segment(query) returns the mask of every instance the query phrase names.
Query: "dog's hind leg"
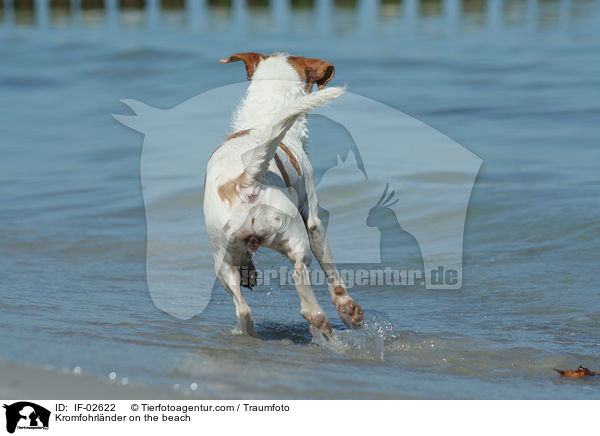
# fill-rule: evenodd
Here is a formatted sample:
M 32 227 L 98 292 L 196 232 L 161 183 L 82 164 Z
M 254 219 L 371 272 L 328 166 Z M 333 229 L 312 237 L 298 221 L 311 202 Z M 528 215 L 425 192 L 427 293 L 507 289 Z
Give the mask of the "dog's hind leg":
M 323 310 L 316 298 L 310 283 L 308 267 L 311 261 L 310 244 L 300 214 L 290 216 L 274 208 L 265 209 L 268 213 L 263 222 L 269 222 L 271 231 L 276 237 L 264 237 L 266 246 L 279 252 L 288 258 L 294 267 L 293 279 L 301 304 L 301 314 L 307 321 L 311 330 L 311 334 L 315 335 L 315 328 L 327 339 L 331 338 L 332 327 Z
M 310 282 L 307 258 L 298 253 L 290 253 L 289 257 L 294 267 L 294 271 L 293 275 L 296 288 L 300 299 L 301 307 L 301 314 L 307 321 L 313 335 L 316 333 L 311 330 L 316 329 L 327 339 L 331 338 L 332 331 L 332 327 L 323 310 L 316 298 Z
M 310 212 L 306 222 L 306 227 L 310 242 L 311 249 L 315 257 L 321 266 L 327 278 L 328 290 L 330 294 L 334 305 L 341 319 L 347 326 L 358 327 L 362 326 L 364 316 L 361 308 L 349 295 L 345 287 L 339 272 L 333 260 L 330 247 L 327 239 L 325 230 L 323 225 L 318 217 L 316 210 Z
M 254 336 L 253 320 L 251 310 L 243 297 L 240 286 L 241 278 L 239 266 L 234 266 L 224 262 L 219 269 L 218 277 L 223 286 L 232 297 L 236 309 L 237 325 L 232 331 L 233 334 L 246 334 Z
M 287 240 L 279 247 L 273 247 L 288 257 L 294 267 L 293 277 L 295 286 L 300 299 L 301 307 L 301 314 L 307 321 L 311 330 L 311 334 L 315 336 L 314 329 L 318 330 L 326 339 L 330 339 L 332 332 L 332 327 L 323 310 L 316 298 L 310 282 L 309 270 L 308 268 L 311 260 L 309 242 L 301 219 L 298 214 L 293 221 L 289 223 L 292 231 L 288 232 L 289 235 L 294 235 Z

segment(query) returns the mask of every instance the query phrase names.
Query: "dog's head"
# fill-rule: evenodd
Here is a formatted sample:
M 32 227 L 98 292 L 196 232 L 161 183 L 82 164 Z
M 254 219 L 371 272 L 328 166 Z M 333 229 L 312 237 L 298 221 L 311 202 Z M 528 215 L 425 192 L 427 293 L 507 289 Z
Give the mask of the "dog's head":
M 245 65 L 248 80 L 253 80 L 256 71 L 260 68 L 271 66 L 268 79 L 274 79 L 285 80 L 289 78 L 290 71 L 298 77 L 294 79 L 305 83 L 307 91 L 312 90 L 313 85 L 317 83 L 318 89 L 323 89 L 328 82 L 334 77 L 335 69 L 333 65 L 320 59 L 316 59 L 297 56 L 291 56 L 283 54 L 277 54 L 268 56 L 258 53 L 236 53 L 227 58 L 218 60 L 221 63 L 227 63 L 239 61 L 243 61 Z M 292 68 L 288 70 L 281 67 L 281 62 L 284 62 Z

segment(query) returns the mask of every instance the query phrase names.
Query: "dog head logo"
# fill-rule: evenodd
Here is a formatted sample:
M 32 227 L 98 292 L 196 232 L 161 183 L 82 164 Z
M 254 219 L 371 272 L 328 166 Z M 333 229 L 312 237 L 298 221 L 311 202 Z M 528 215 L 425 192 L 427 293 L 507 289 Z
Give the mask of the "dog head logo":
M 6 428 L 9 433 L 14 433 L 17 428 L 22 429 L 48 429 L 50 416 L 51 412 L 48 410 L 34 403 L 24 401 L 11 404 L 12 405 L 4 405 L 6 417 Z
M 422 284 L 428 289 L 458 289 L 462 287 L 463 233 L 470 194 L 482 160 L 462 146 L 436 130 L 398 110 L 376 101 L 347 91 L 343 96 L 309 115 L 310 140 L 308 153 L 313 167 L 322 220 L 327 223 L 327 235 L 336 263 L 350 265 L 358 263 L 396 265 L 408 259 L 424 271 Z M 205 169 L 212 153 L 224 141 L 231 115 L 247 87 L 247 83 L 238 83 L 204 92 L 168 110 L 154 108 L 135 100 L 122 100 L 136 115 L 114 115 L 122 124 L 144 134 L 140 170 L 147 225 L 146 276 L 151 297 L 156 307 L 185 320 L 201 313 L 208 304 L 216 277 L 214 270 L 213 252 L 204 223 L 203 206 Z M 326 134 L 312 126 L 325 123 Z

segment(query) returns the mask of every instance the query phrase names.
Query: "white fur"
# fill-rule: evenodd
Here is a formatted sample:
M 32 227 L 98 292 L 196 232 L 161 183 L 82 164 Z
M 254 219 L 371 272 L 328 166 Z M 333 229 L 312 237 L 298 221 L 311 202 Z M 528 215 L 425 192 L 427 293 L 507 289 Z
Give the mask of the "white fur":
M 266 126 L 278 115 L 281 110 L 302 96 L 306 95 L 306 87 L 295 70 L 287 61 L 287 56 L 279 54 L 270 57 L 259 64 L 255 71 L 251 82 L 244 98 L 234 113 L 232 126 L 234 131 L 256 128 L 262 128 Z M 287 146 L 303 146 L 307 138 L 306 116 L 301 116 L 292 127 L 288 135 L 283 139 Z
M 208 233 L 212 244 L 216 272 L 225 289 L 230 293 L 235 304 L 238 323 L 233 332 L 253 334 L 253 324 L 251 312 L 241 293 L 239 267 L 248 262 L 248 250 L 256 250 L 259 245 L 274 249 L 288 257 L 294 266 L 296 275 L 307 279 L 296 285 L 301 301 L 301 312 L 311 326 L 328 335 L 332 329 L 307 280 L 311 248 L 330 280 L 329 291 L 337 308 L 352 301 L 346 292 L 335 291 L 336 287 L 345 287 L 333 262 L 323 227 L 317 215 L 318 206 L 312 168 L 304 150 L 308 132 L 305 113 L 341 95 L 346 89 L 333 87 L 307 94 L 306 85 L 284 55 L 278 54 L 262 60 L 256 68 L 245 96 L 233 116 L 233 131 L 252 129 L 249 134 L 226 141 L 212 156 L 207 166 L 204 202 L 204 212 Z M 247 175 L 245 182 L 239 189 L 232 204 L 219 196 L 219 187 L 240 176 L 244 171 Z M 293 153 L 302 170 L 299 175 L 286 154 L 277 149 L 280 142 L 284 143 Z M 277 152 L 291 185 L 286 188 L 281 171 L 272 159 Z

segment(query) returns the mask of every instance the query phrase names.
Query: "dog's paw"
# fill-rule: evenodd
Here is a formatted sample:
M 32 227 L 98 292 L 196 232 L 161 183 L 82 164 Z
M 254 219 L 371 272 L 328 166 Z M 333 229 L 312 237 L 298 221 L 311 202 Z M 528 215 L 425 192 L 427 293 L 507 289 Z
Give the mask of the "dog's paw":
M 303 316 L 308 322 L 311 329 L 317 329 L 328 341 L 332 334 L 333 330 L 331 325 L 325 314 L 321 313 L 312 314 L 304 315 Z
M 254 337 L 256 337 L 256 335 L 253 326 L 247 326 L 243 327 L 238 325 L 230 332 L 234 335 L 246 335 Z
M 346 302 L 342 304 L 337 305 L 336 308 L 340 317 L 345 324 L 349 327 L 359 328 L 363 325 L 364 315 L 362 309 L 357 303 L 350 299 Z

